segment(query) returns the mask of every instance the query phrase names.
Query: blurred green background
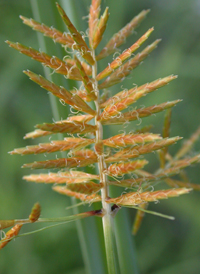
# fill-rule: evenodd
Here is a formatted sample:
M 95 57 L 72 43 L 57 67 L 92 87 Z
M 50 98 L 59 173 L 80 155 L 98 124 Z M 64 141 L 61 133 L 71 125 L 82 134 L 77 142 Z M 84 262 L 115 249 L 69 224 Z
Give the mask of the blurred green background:
M 10 156 L 7 152 L 15 148 L 38 142 L 22 139 L 26 132 L 32 131 L 35 124 L 52 121 L 52 113 L 47 93 L 29 80 L 21 71 L 27 69 L 43 74 L 43 67 L 36 62 L 8 47 L 4 40 L 16 41 L 34 48 L 39 49 L 36 33 L 22 23 L 18 15 L 33 17 L 30 1 L 24 0 L 0 0 L 0 62 L 0 83 L 1 87 L 0 100 L 1 149 L 0 158 L 0 219 L 27 218 L 33 204 L 38 201 L 41 203 L 43 217 L 63 216 L 67 213 L 65 209 L 70 203 L 69 199 L 52 192 L 51 186 L 28 183 L 22 180 L 22 176 L 30 172 L 19 167 L 25 162 L 29 162 L 40 158 L 33 156 L 28 157 Z M 127 42 L 129 46 L 149 28 L 155 26 L 155 31 L 145 44 L 153 42 L 156 38 L 163 38 L 158 47 L 142 65 L 133 72 L 126 82 L 123 82 L 123 87 L 131 87 L 133 83 L 140 85 L 171 74 L 177 74 L 179 78 L 167 86 L 142 99 L 139 103 L 146 106 L 163 102 L 169 100 L 184 99 L 173 111 L 172 120 L 171 136 L 179 135 L 187 138 L 196 130 L 200 123 L 200 33 L 199 29 L 200 21 L 200 0 L 192 0 L 162 1 L 158 0 L 141 1 L 127 0 L 102 0 L 103 8 L 108 4 L 111 13 L 106 33 L 100 47 L 104 46 L 109 37 L 126 24 L 143 9 L 152 9 L 146 19 Z M 140 273 L 145 274 L 196 274 L 200 273 L 200 216 L 199 212 L 200 204 L 200 193 L 192 193 L 176 199 L 172 199 L 151 205 L 150 209 L 175 216 L 175 221 L 166 220 L 155 216 L 147 215 L 136 238 L 137 257 Z M 71 223 L 33 235 L 16 239 L 1 251 L 0 258 L 0 274 L 6 274 L 41 274 L 66 273 L 81 274 L 85 273 L 75 223 Z M 87 15 L 91 0 L 73 0 L 73 10 L 69 9 L 69 0 L 58 1 L 65 9 L 69 16 L 73 16 L 74 8 L 78 16 L 75 24 L 83 31 L 87 26 L 87 18 L 81 21 L 82 17 Z M 52 9 L 56 1 L 52 0 L 37 1 L 42 7 L 41 15 L 43 23 L 64 29 L 62 22 L 57 17 L 57 11 Z M 161 134 L 164 112 L 143 121 L 142 125 L 153 124 L 153 131 Z M 187 169 L 192 183 L 199 183 L 200 171 L 199 166 Z M 47 38 L 50 54 L 58 55 L 63 52 Z M 120 128 L 109 128 L 105 129 L 108 135 L 116 134 Z M 156 155 L 148 168 L 153 169 L 158 162 Z M 62 118 L 66 118 L 64 106 L 59 108 Z M 191 154 L 200 151 L 199 141 Z M 133 210 L 128 212 L 132 222 L 135 212 Z M 127 130 L 135 128 L 138 123 L 132 123 Z M 172 147 L 171 152 L 176 151 L 180 144 Z M 112 90 L 120 91 L 122 83 Z M 34 225 L 23 230 L 23 232 L 33 229 Z M 103 68 L 105 64 L 101 62 L 99 67 Z M 55 21 L 60 23 L 56 26 Z

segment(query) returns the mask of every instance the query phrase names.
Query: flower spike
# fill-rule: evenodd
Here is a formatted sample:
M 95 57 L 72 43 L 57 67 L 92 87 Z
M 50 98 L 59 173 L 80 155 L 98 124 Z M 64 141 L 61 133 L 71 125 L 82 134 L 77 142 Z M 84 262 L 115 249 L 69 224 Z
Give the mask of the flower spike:
M 92 216 L 102 217 L 103 230 L 105 241 L 105 246 L 108 262 L 108 273 L 116 273 L 113 249 L 114 245 L 112 231 L 112 220 L 122 206 L 136 209 L 137 213 L 133 231 L 134 235 L 138 231 L 144 212 L 167 218 L 172 220 L 173 217 L 147 210 L 148 203 L 188 193 L 193 189 L 200 190 L 200 185 L 190 182 L 184 169 L 194 164 L 200 163 L 200 155 L 193 155 L 189 153 L 193 145 L 198 139 L 200 135 L 200 127 L 173 157 L 168 146 L 175 144 L 182 137 L 170 137 L 170 125 L 172 108 L 182 100 L 166 101 L 157 105 L 157 101 L 149 106 L 136 106 L 137 101 L 148 94 L 168 84 L 178 76 L 170 75 L 139 86 L 134 85 L 130 88 L 124 87 L 119 90 L 112 90 L 114 95 L 109 97 L 109 88 L 121 82 L 158 46 L 159 38 L 135 54 L 140 47 L 149 37 L 155 29 L 151 28 L 134 43 L 106 65 L 102 71 L 98 70 L 99 66 L 98 61 L 118 51 L 121 46 L 146 16 L 149 10 L 144 10 L 135 17 L 124 27 L 110 39 L 103 49 L 99 47 L 106 29 L 109 15 L 107 6 L 101 16 L 101 0 L 91 0 L 89 16 L 89 29 L 84 37 L 74 26 L 60 5 L 56 4 L 59 13 L 68 29 L 69 33 L 62 32 L 54 28 L 25 17 L 20 17 L 26 25 L 59 43 L 66 50 L 71 49 L 62 59 L 23 45 L 7 41 L 9 46 L 41 63 L 69 81 L 66 87 L 56 83 L 28 70 L 24 72 L 30 79 L 59 99 L 65 108 L 70 106 L 70 114 L 64 118 L 54 118 L 53 122 L 37 124 L 35 130 L 26 134 L 24 139 L 46 137 L 46 141 L 14 149 L 10 154 L 24 155 L 45 153 L 47 158 L 42 161 L 34 161 L 24 164 L 21 168 L 44 169 L 41 173 L 27 175 L 22 178 L 28 182 L 54 184 L 52 189 L 56 192 L 82 201 L 76 206 L 85 204 L 89 205 L 97 202 L 101 203 L 101 209 L 59 218 L 40 218 L 41 206 L 37 202 L 33 207 L 28 219 L 0 220 L 0 230 L 12 227 L 0 242 L 0 249 L 4 247 L 10 240 L 18 235 L 22 225 L 36 223 L 53 222 L 64 223 Z M 126 124 L 156 114 L 165 110 L 163 135 L 152 131 L 152 126 L 144 126 L 140 129 L 137 123 L 130 124 L 132 131 L 125 131 Z M 160 165 L 156 168 L 155 163 L 150 171 L 146 171 L 147 162 L 145 155 L 153 152 L 160 157 Z M 106 125 L 121 125 L 120 130 L 116 135 L 109 136 L 110 130 L 105 131 Z M 109 189 L 110 188 L 123 187 L 122 194 L 118 197 L 112 197 Z M 162 182 L 167 185 L 167 189 L 156 190 L 157 185 Z M 59 132 L 59 138 L 52 140 L 50 138 Z M 54 157 L 48 157 L 50 153 L 54 153 Z M 63 158 L 58 158 L 60 153 Z M 96 56 L 96 48 L 99 54 Z M 191 155 L 185 158 L 186 154 Z

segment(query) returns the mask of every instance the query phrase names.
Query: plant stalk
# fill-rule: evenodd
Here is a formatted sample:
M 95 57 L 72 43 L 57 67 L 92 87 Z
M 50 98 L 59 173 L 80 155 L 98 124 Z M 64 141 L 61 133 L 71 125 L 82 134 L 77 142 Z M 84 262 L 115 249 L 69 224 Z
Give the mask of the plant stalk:
M 117 273 L 116 265 L 115 261 L 114 244 L 114 236 L 112 226 L 113 228 L 112 221 L 112 216 L 111 206 L 105 201 L 108 199 L 109 195 L 109 190 L 107 182 L 107 177 L 105 173 L 106 165 L 104 159 L 104 155 L 98 155 L 97 153 L 98 161 L 98 168 L 100 179 L 100 183 L 102 183 L 103 187 L 101 191 L 102 205 L 105 216 L 102 218 L 105 246 L 106 256 L 107 260 L 108 272 L 110 274 Z M 97 97 L 95 101 L 96 110 L 95 125 L 97 126 L 96 135 L 96 144 L 100 144 L 103 139 L 103 128 L 101 123 L 98 119 L 98 118 L 100 114 L 100 96 L 98 88 L 98 84 L 96 80 L 97 72 L 97 63 L 95 62 L 95 63 L 92 67 L 92 77 L 94 81 L 93 85 L 95 93 Z M 95 53 L 95 52 L 94 49 L 92 53 L 95 61 Z

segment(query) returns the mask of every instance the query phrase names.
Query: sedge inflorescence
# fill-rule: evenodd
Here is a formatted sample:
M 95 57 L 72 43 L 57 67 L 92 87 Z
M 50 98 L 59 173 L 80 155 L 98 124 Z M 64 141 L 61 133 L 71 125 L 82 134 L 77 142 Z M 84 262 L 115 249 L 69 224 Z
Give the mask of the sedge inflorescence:
M 74 52 L 71 57 L 60 59 L 59 58 L 20 44 L 7 41 L 9 46 L 50 68 L 56 73 L 62 74 L 65 78 L 81 82 L 80 88 L 69 90 L 46 79 L 42 76 L 28 70 L 24 72 L 30 79 L 78 112 L 76 115 L 71 115 L 65 120 L 57 121 L 53 123 L 45 123 L 36 125 L 36 130 L 25 135 L 25 139 L 49 136 L 59 133 L 66 135 L 62 140 L 52 140 L 48 143 L 41 143 L 37 145 L 14 149 L 11 153 L 24 155 L 59 152 L 69 152 L 66 157 L 24 164 L 23 168 L 40 169 L 47 169 L 47 173 L 32 174 L 24 177 L 25 180 L 34 182 L 55 184 L 52 189 L 59 193 L 76 198 L 86 203 L 102 203 L 102 210 L 86 212 L 82 215 L 76 215 L 80 218 L 96 215 L 103 218 L 107 215 L 113 215 L 113 211 L 123 206 L 128 207 L 136 207 L 137 211 L 136 219 L 133 229 L 134 235 L 138 230 L 143 214 L 149 203 L 187 193 L 192 189 L 200 189 L 199 185 L 189 183 L 183 169 L 200 161 L 200 155 L 189 157 L 185 156 L 200 134 L 200 128 L 194 133 L 189 141 L 184 144 L 174 157 L 168 152 L 168 147 L 178 141 L 180 137 L 169 137 L 171 109 L 182 100 L 175 100 L 140 108 L 129 109 L 130 105 L 134 104 L 141 98 L 173 81 L 177 77 L 173 75 L 125 90 L 116 90 L 115 95 L 109 98 L 106 89 L 123 81 L 157 46 L 160 40 L 156 40 L 138 53 L 134 54 L 153 32 L 153 27 L 146 31 L 135 43 L 120 54 L 106 67 L 98 73 L 98 61 L 114 54 L 146 16 L 149 10 L 145 10 L 131 20 L 128 24 L 112 37 L 97 56 L 95 51 L 102 39 L 109 16 L 108 7 L 100 17 L 100 0 L 92 0 L 89 16 L 89 29 L 88 33 L 89 43 L 87 43 L 81 34 L 75 27 L 59 4 L 57 4 L 57 8 L 69 32 L 62 33 L 58 30 L 22 16 L 21 18 L 25 24 L 60 44 L 66 49 L 70 49 Z M 122 125 L 151 115 L 166 110 L 163 135 L 151 133 L 150 128 L 136 129 L 131 132 L 119 134 L 106 139 L 103 138 L 103 130 L 105 125 Z M 15 220 L 1 221 L 1 229 L 14 225 L 14 231 L 9 232 L 8 239 L 4 239 L 0 247 L 1 249 L 10 239 L 10 235 L 16 236 L 20 229 L 22 224 L 39 221 L 41 208 L 37 203 L 33 208 L 28 220 Z M 153 174 L 143 170 L 148 163 L 144 155 L 155 151 L 159 153 L 160 165 Z M 118 197 L 109 197 L 109 185 L 125 188 L 127 193 L 123 194 Z M 90 165 L 95 165 L 98 171 L 92 174 L 84 172 L 82 168 Z M 151 190 L 161 181 L 166 183 L 168 187 L 163 190 Z M 51 169 L 58 169 L 57 173 L 49 170 Z M 174 179 L 175 174 L 179 178 Z

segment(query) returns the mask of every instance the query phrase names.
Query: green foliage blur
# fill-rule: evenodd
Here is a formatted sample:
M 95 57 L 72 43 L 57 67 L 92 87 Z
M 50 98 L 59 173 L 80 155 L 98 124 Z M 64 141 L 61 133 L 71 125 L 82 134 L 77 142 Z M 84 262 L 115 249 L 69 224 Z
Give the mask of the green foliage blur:
M 15 148 L 37 143 L 37 140 L 22 140 L 25 133 L 32 131 L 35 124 L 46 122 L 52 122 L 52 113 L 47 93 L 29 80 L 21 71 L 28 69 L 43 75 L 43 69 L 41 65 L 27 57 L 10 48 L 4 43 L 6 39 L 39 49 L 36 33 L 22 23 L 18 15 L 33 17 L 30 2 L 26 0 L 0 0 L 0 63 L 0 83 L 1 87 L 0 104 L 0 123 L 1 127 L 0 158 L 0 219 L 25 218 L 29 215 L 32 205 L 38 201 L 42 205 L 42 217 L 58 217 L 73 213 L 64 209 L 71 204 L 69 199 L 52 191 L 50 186 L 24 182 L 21 177 L 31 172 L 20 168 L 23 163 L 33 161 L 41 157 L 35 156 L 10 156 L 7 152 Z M 127 42 L 129 46 L 149 28 L 155 26 L 155 31 L 144 46 L 158 38 L 163 38 L 158 47 L 131 75 L 126 81 L 110 91 L 117 92 L 121 90 L 121 86 L 129 88 L 134 84 L 140 85 L 171 74 L 177 74 L 179 78 L 167 86 L 142 99 L 140 103 L 146 106 L 176 99 L 184 99 L 173 110 L 172 119 L 171 136 L 179 135 L 187 138 L 196 130 L 200 123 L 200 2 L 196 0 L 170 0 L 166 1 L 154 0 L 147 1 L 121 0 L 102 0 L 102 6 L 109 6 L 111 13 L 107 29 L 100 47 L 104 46 L 106 41 L 143 9 L 152 9 L 146 19 Z M 200 194 L 196 192 L 178 198 L 174 198 L 149 206 L 152 210 L 175 216 L 175 221 L 171 221 L 147 214 L 136 238 L 137 257 L 140 273 L 145 274 L 200 274 L 200 216 L 199 212 L 200 204 Z M 75 222 L 35 234 L 17 239 L 0 251 L 0 274 L 43 274 L 65 273 L 74 274 L 85 274 L 82 256 L 78 239 Z M 74 10 L 66 10 L 69 0 L 59 1 L 70 17 L 70 12 L 77 12 L 76 26 L 83 31 L 87 28 L 87 18 L 80 20 L 88 14 L 90 0 L 73 0 Z M 59 21 L 57 12 L 54 7 L 56 0 L 37 1 L 44 7 L 41 16 L 45 24 L 65 30 L 61 20 L 59 27 L 54 24 Z M 152 117 L 144 119 L 141 125 L 153 124 L 153 132 L 162 132 L 164 112 Z M 192 183 L 199 183 L 200 171 L 199 166 L 188 169 L 188 173 Z M 60 50 L 47 38 L 53 52 L 47 52 L 56 55 Z M 113 128 L 106 128 L 106 134 L 110 136 L 122 128 Z M 158 159 L 155 154 L 149 167 L 151 171 L 158 163 Z M 39 227 L 39 225 L 32 225 L 22 229 L 22 233 Z M 65 108 L 61 105 L 60 112 L 63 119 L 67 116 Z M 200 141 L 190 154 L 200 152 Z M 134 218 L 135 210 L 128 211 L 131 223 Z M 131 124 L 126 131 L 136 128 L 139 122 Z M 180 145 L 178 144 L 169 150 L 174 153 Z M 100 64 L 100 70 L 106 66 L 103 60 Z

